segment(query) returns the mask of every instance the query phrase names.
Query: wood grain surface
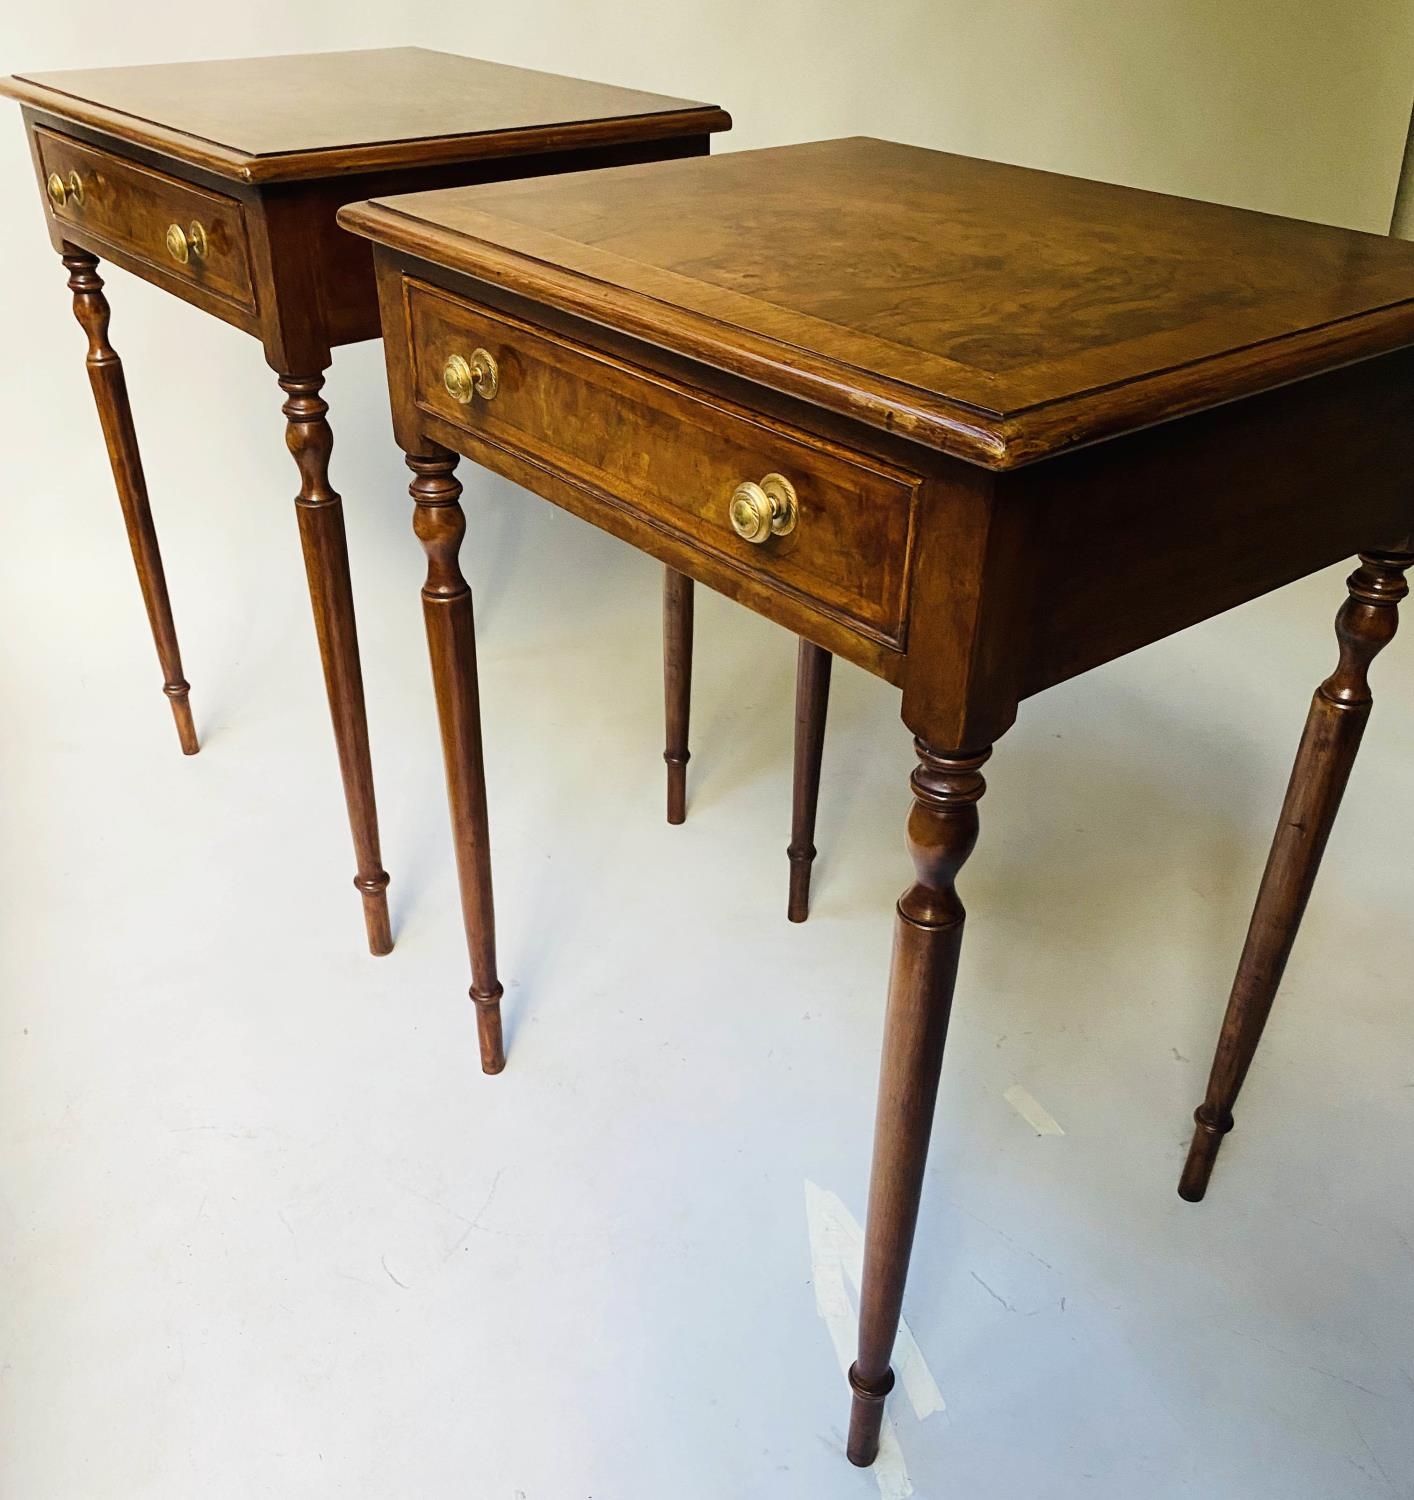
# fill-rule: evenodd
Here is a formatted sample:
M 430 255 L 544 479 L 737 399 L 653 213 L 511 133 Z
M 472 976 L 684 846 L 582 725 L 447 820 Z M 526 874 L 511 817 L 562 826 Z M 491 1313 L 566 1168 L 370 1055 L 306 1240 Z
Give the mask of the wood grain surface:
M 512 182 L 346 207 L 340 222 L 395 247 L 666 348 L 999 470 L 1414 342 L 1414 244 L 881 141 L 850 139 L 624 169 L 611 175 Z
M 0 80 L 0 93 L 250 183 L 324 176 L 396 164 L 406 166 L 475 158 L 483 148 L 492 155 L 613 142 L 727 129 L 731 118 L 714 106 L 418 48 L 395 48 L 27 74 Z

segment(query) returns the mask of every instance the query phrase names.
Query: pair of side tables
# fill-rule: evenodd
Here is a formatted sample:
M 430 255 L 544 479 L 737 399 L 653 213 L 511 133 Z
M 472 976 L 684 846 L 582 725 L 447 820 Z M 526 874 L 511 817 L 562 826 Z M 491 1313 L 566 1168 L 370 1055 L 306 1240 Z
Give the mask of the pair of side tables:
M 1200 1199 L 1277 989 L 1371 708 L 1368 667 L 1393 634 L 1414 550 L 1414 245 L 871 140 L 839 141 L 708 158 L 708 135 L 730 123 L 720 110 L 422 52 L 394 51 L 25 77 L 3 86 L 22 101 L 55 239 L 89 340 L 89 368 L 183 749 L 197 748 L 120 367 L 108 342 L 99 253 L 257 336 L 278 373 L 300 482 L 298 514 L 374 951 L 390 946 L 339 497 L 328 484 L 330 433 L 319 388 L 334 345 L 384 334 L 395 436 L 413 472 L 414 528 L 428 558 L 424 599 L 484 1069 L 503 1066 L 472 598 L 457 559 L 466 527 L 455 469 L 464 454 L 664 562 L 670 816 L 681 816 L 693 581 L 703 582 L 801 636 L 793 867 L 813 812 L 829 660 L 837 654 L 898 686 L 916 757 L 905 837 L 915 877 L 899 901 L 887 1004 L 848 1455 L 862 1465 L 876 1456 L 965 918 L 955 882 L 978 836 L 984 765 L 1025 697 L 1359 552 L 1337 623 L 1338 665 L 1314 695 L 1179 1191 Z

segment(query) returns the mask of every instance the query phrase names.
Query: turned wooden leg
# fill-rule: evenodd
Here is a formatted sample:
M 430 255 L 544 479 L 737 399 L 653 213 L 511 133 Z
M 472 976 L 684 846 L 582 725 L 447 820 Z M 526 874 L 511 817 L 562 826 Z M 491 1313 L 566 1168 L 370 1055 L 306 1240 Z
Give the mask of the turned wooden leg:
M 974 847 L 978 830 L 977 804 L 986 789 L 981 770 L 991 751 L 938 753 L 917 741 L 919 764 L 912 774 L 913 805 L 907 822 L 907 845 L 915 869 L 915 881 L 898 902 L 880 1078 L 861 1293 L 858 1357 L 848 1375 L 853 1394 L 847 1453 L 852 1463 L 868 1466 L 876 1458 L 885 1399 L 895 1380 L 890 1365 L 916 1222 L 964 922 L 964 909 L 955 890 L 955 879 Z
M 355 885 L 362 895 L 369 948 L 374 955 L 387 955 L 393 947 L 386 892 L 390 877 L 382 867 L 363 689 L 341 498 L 329 483 L 328 468 L 333 438 L 326 416 L 328 408 L 320 396 L 324 375 L 285 375 L 278 382 L 285 393 L 286 441 L 300 472 L 300 489 L 295 502 L 305 566 L 357 864 Z
M 813 841 L 815 828 L 832 662 L 832 654 L 802 638 L 799 642 L 796 691 L 792 832 L 788 852 L 790 866 L 788 920 L 801 923 L 808 917 L 811 870 L 817 852 Z
M 1403 574 L 1414 564 L 1411 553 L 1366 553 L 1348 583 L 1350 596 L 1337 615 L 1339 665 L 1314 694 L 1231 994 L 1205 1096 L 1195 1115 L 1196 1128 L 1179 1187 L 1180 1195 L 1191 1202 L 1203 1199 L 1223 1136 L 1233 1128 L 1232 1110 L 1258 1045 L 1301 922 L 1373 703 L 1366 674 L 1374 658 L 1396 633 L 1398 604 L 1409 591 Z
M 472 596 L 457 559 L 466 526 L 459 500 L 463 489 L 454 472 L 459 458 L 453 453 L 435 448 L 406 458 L 416 477 L 409 488 L 416 505 L 414 529 L 427 557 L 428 569 L 422 599 L 440 726 L 465 928 L 473 978 L 470 995 L 477 1008 L 478 1035 L 483 1071 L 496 1074 L 505 1066 L 500 1009 L 502 987 L 497 978 L 488 822 L 481 729 Z
M 692 665 L 694 586 L 691 579 L 670 568 L 665 568 L 663 583 L 663 655 L 666 728 L 664 758 L 667 768 L 667 822 L 680 825 L 685 820 L 686 768 L 690 755 L 688 747 Z
M 154 526 L 121 361 L 108 342 L 110 310 L 97 269 L 97 257 L 65 241 L 62 259 L 68 271 L 74 312 L 88 339 L 87 367 L 152 634 L 183 753 L 197 754 L 199 747 L 189 703 L 189 685 L 184 677 L 163 567 Z

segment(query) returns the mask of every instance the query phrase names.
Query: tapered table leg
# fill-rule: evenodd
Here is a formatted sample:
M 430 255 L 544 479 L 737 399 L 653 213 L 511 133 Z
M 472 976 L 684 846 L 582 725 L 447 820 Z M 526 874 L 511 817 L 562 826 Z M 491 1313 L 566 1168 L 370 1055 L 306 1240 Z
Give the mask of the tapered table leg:
M 500 1009 L 502 987 L 497 978 L 490 855 L 472 595 L 457 558 L 465 530 L 465 518 L 459 502 L 463 487 L 455 477 L 458 456 L 445 450 L 433 449 L 406 457 L 416 476 L 409 489 L 416 504 L 414 528 L 426 555 L 428 567 L 422 598 L 441 734 L 465 928 L 473 979 L 470 994 L 476 1005 L 481 1062 L 484 1072 L 497 1073 L 505 1066 Z
M 1223 1136 L 1233 1128 L 1232 1110 L 1254 1056 L 1287 964 L 1372 706 L 1367 674 L 1373 659 L 1396 633 L 1398 604 L 1409 591 L 1403 574 L 1414 564 L 1414 553 L 1367 553 L 1348 583 L 1349 595 L 1336 620 L 1340 664 L 1317 690 L 1312 702 L 1232 990 L 1204 1100 L 1195 1113 L 1196 1128 L 1178 1191 L 1189 1202 L 1203 1199 Z
M 686 769 L 690 754 L 688 747 L 692 668 L 694 585 L 691 579 L 670 568 L 665 568 L 663 582 L 663 654 L 665 709 L 665 748 L 663 757 L 667 767 L 667 822 L 680 825 L 685 820 Z
M 357 863 L 355 885 L 362 895 L 369 948 L 375 956 L 390 953 L 393 945 L 386 892 L 390 877 L 382 867 L 364 698 L 341 497 L 329 484 L 328 466 L 333 441 L 322 396 L 323 373 L 305 376 L 285 374 L 278 381 L 287 398 L 283 406 L 287 444 L 299 469 L 301 484 L 295 503 L 311 601 Z
M 965 914 L 955 888 L 956 877 L 973 849 L 978 831 L 977 804 L 986 789 L 981 770 L 991 751 L 937 753 L 918 741 L 919 764 L 910 779 L 914 799 L 907 826 L 907 844 L 916 875 L 898 904 L 880 1079 L 861 1291 L 858 1358 L 848 1374 L 853 1396 L 847 1451 L 851 1463 L 868 1466 L 877 1456 L 884 1401 L 895 1380 L 890 1365 L 918 1212 Z
M 803 923 L 808 916 L 811 873 L 816 853 L 814 840 L 832 661 L 830 653 L 803 638 L 799 641 L 796 688 L 792 832 L 788 852 L 790 866 L 788 920 Z
M 110 310 L 97 269 L 97 257 L 65 241 L 63 263 L 68 270 L 75 316 L 88 337 L 87 367 L 148 618 L 183 754 L 197 754 L 199 747 L 189 703 L 189 685 L 184 677 L 162 561 L 156 536 L 121 362 L 108 340 Z

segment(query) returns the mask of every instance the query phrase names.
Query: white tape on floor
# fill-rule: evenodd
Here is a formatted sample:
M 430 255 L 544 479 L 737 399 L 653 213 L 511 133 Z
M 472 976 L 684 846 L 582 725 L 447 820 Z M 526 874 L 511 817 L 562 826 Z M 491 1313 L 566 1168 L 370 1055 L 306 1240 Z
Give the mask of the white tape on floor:
M 847 1288 L 852 1285 L 857 1295 L 861 1282 L 864 1237 L 862 1228 L 837 1194 L 805 1181 L 805 1204 L 811 1251 L 812 1274 L 817 1310 L 829 1333 L 841 1371 L 847 1374 L 854 1357 L 857 1315 Z M 906 1323 L 900 1320 L 893 1363 L 896 1376 L 916 1416 L 921 1420 L 946 1407 L 942 1395 Z M 879 1455 L 872 1468 L 883 1500 L 902 1500 L 913 1493 L 895 1426 L 886 1413 L 882 1429 Z
M 1065 1131 L 1052 1115 L 1020 1084 L 1014 1084 L 1005 1091 L 1003 1096 L 1016 1112 L 1029 1123 L 1039 1136 L 1063 1136 Z

